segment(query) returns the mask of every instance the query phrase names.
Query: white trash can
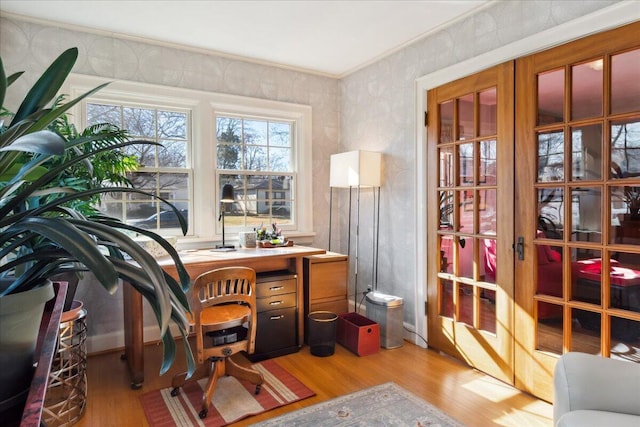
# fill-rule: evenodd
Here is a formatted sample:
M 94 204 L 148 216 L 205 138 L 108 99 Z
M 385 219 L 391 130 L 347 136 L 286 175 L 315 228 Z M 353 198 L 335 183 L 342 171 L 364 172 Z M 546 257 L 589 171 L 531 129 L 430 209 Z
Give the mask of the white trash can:
M 403 344 L 403 299 L 399 297 L 384 294 L 377 292 L 369 292 L 366 296 L 366 316 L 380 325 L 380 346 L 388 349 L 401 347 Z

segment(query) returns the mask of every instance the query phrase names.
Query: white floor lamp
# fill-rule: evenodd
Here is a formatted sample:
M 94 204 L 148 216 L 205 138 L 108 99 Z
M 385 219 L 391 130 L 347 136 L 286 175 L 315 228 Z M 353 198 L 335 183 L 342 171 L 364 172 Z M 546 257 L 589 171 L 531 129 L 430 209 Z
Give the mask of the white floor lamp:
M 330 161 L 330 207 L 329 230 L 329 250 L 331 250 L 333 188 L 349 188 L 348 256 L 351 256 L 351 229 L 352 207 L 352 190 L 356 188 L 356 214 L 355 243 L 354 300 L 354 306 L 358 295 L 359 239 L 360 217 L 360 198 L 361 188 L 373 189 L 374 201 L 373 205 L 374 211 L 374 226 L 376 230 L 374 234 L 375 243 L 373 247 L 374 261 L 374 272 L 377 277 L 377 258 L 379 218 L 379 209 L 376 210 L 376 189 L 379 207 L 379 195 L 381 184 L 382 155 L 378 152 L 358 150 L 332 155 Z M 374 280 L 374 273 L 372 273 L 372 283 Z

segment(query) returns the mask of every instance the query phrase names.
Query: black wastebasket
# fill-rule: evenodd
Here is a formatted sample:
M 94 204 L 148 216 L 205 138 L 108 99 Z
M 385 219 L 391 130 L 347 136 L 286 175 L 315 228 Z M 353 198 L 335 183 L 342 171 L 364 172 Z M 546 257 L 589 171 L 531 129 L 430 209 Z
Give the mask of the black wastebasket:
M 310 351 L 312 355 L 323 357 L 334 354 L 336 337 L 336 330 L 338 315 L 328 311 L 316 311 L 308 314 L 308 343 L 310 347 Z

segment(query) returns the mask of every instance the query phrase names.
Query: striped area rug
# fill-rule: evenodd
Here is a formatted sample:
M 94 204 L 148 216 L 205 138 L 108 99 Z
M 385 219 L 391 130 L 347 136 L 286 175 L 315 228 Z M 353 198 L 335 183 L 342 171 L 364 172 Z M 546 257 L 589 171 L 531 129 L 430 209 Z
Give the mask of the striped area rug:
M 254 394 L 255 386 L 245 380 L 240 381 L 233 377 L 226 376 L 219 379 L 206 419 L 197 417 L 201 407 L 202 395 L 207 379 L 189 382 L 180 390 L 179 396 L 172 397 L 170 388 L 145 393 L 140 398 L 148 422 L 151 427 L 189 427 L 193 426 L 212 427 L 224 426 L 249 416 L 254 415 L 312 396 L 316 394 L 273 360 L 267 360 L 253 365 L 254 369 L 259 370 L 264 375 L 265 381 L 259 394 Z

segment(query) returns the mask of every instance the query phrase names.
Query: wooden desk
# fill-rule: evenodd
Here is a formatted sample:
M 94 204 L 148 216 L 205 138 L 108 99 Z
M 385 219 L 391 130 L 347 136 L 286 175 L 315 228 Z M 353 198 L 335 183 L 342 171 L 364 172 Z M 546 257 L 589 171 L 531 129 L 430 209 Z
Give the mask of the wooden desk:
M 276 248 L 242 248 L 229 252 L 218 252 L 207 249 L 192 251 L 181 251 L 180 255 L 183 262 L 192 279 L 205 272 L 215 268 L 231 266 L 244 266 L 252 268 L 258 273 L 284 270 L 297 274 L 297 306 L 298 328 L 298 346 L 302 346 L 304 330 L 303 257 L 311 255 L 324 254 L 326 250 L 300 246 Z M 123 286 L 125 352 L 124 355 L 130 372 L 132 388 L 139 388 L 144 380 L 144 369 L 143 348 L 144 344 L 143 327 L 143 305 L 142 296 L 131 286 Z M 167 259 L 160 259 L 159 263 L 165 271 L 177 278 L 175 266 L 168 256 Z

